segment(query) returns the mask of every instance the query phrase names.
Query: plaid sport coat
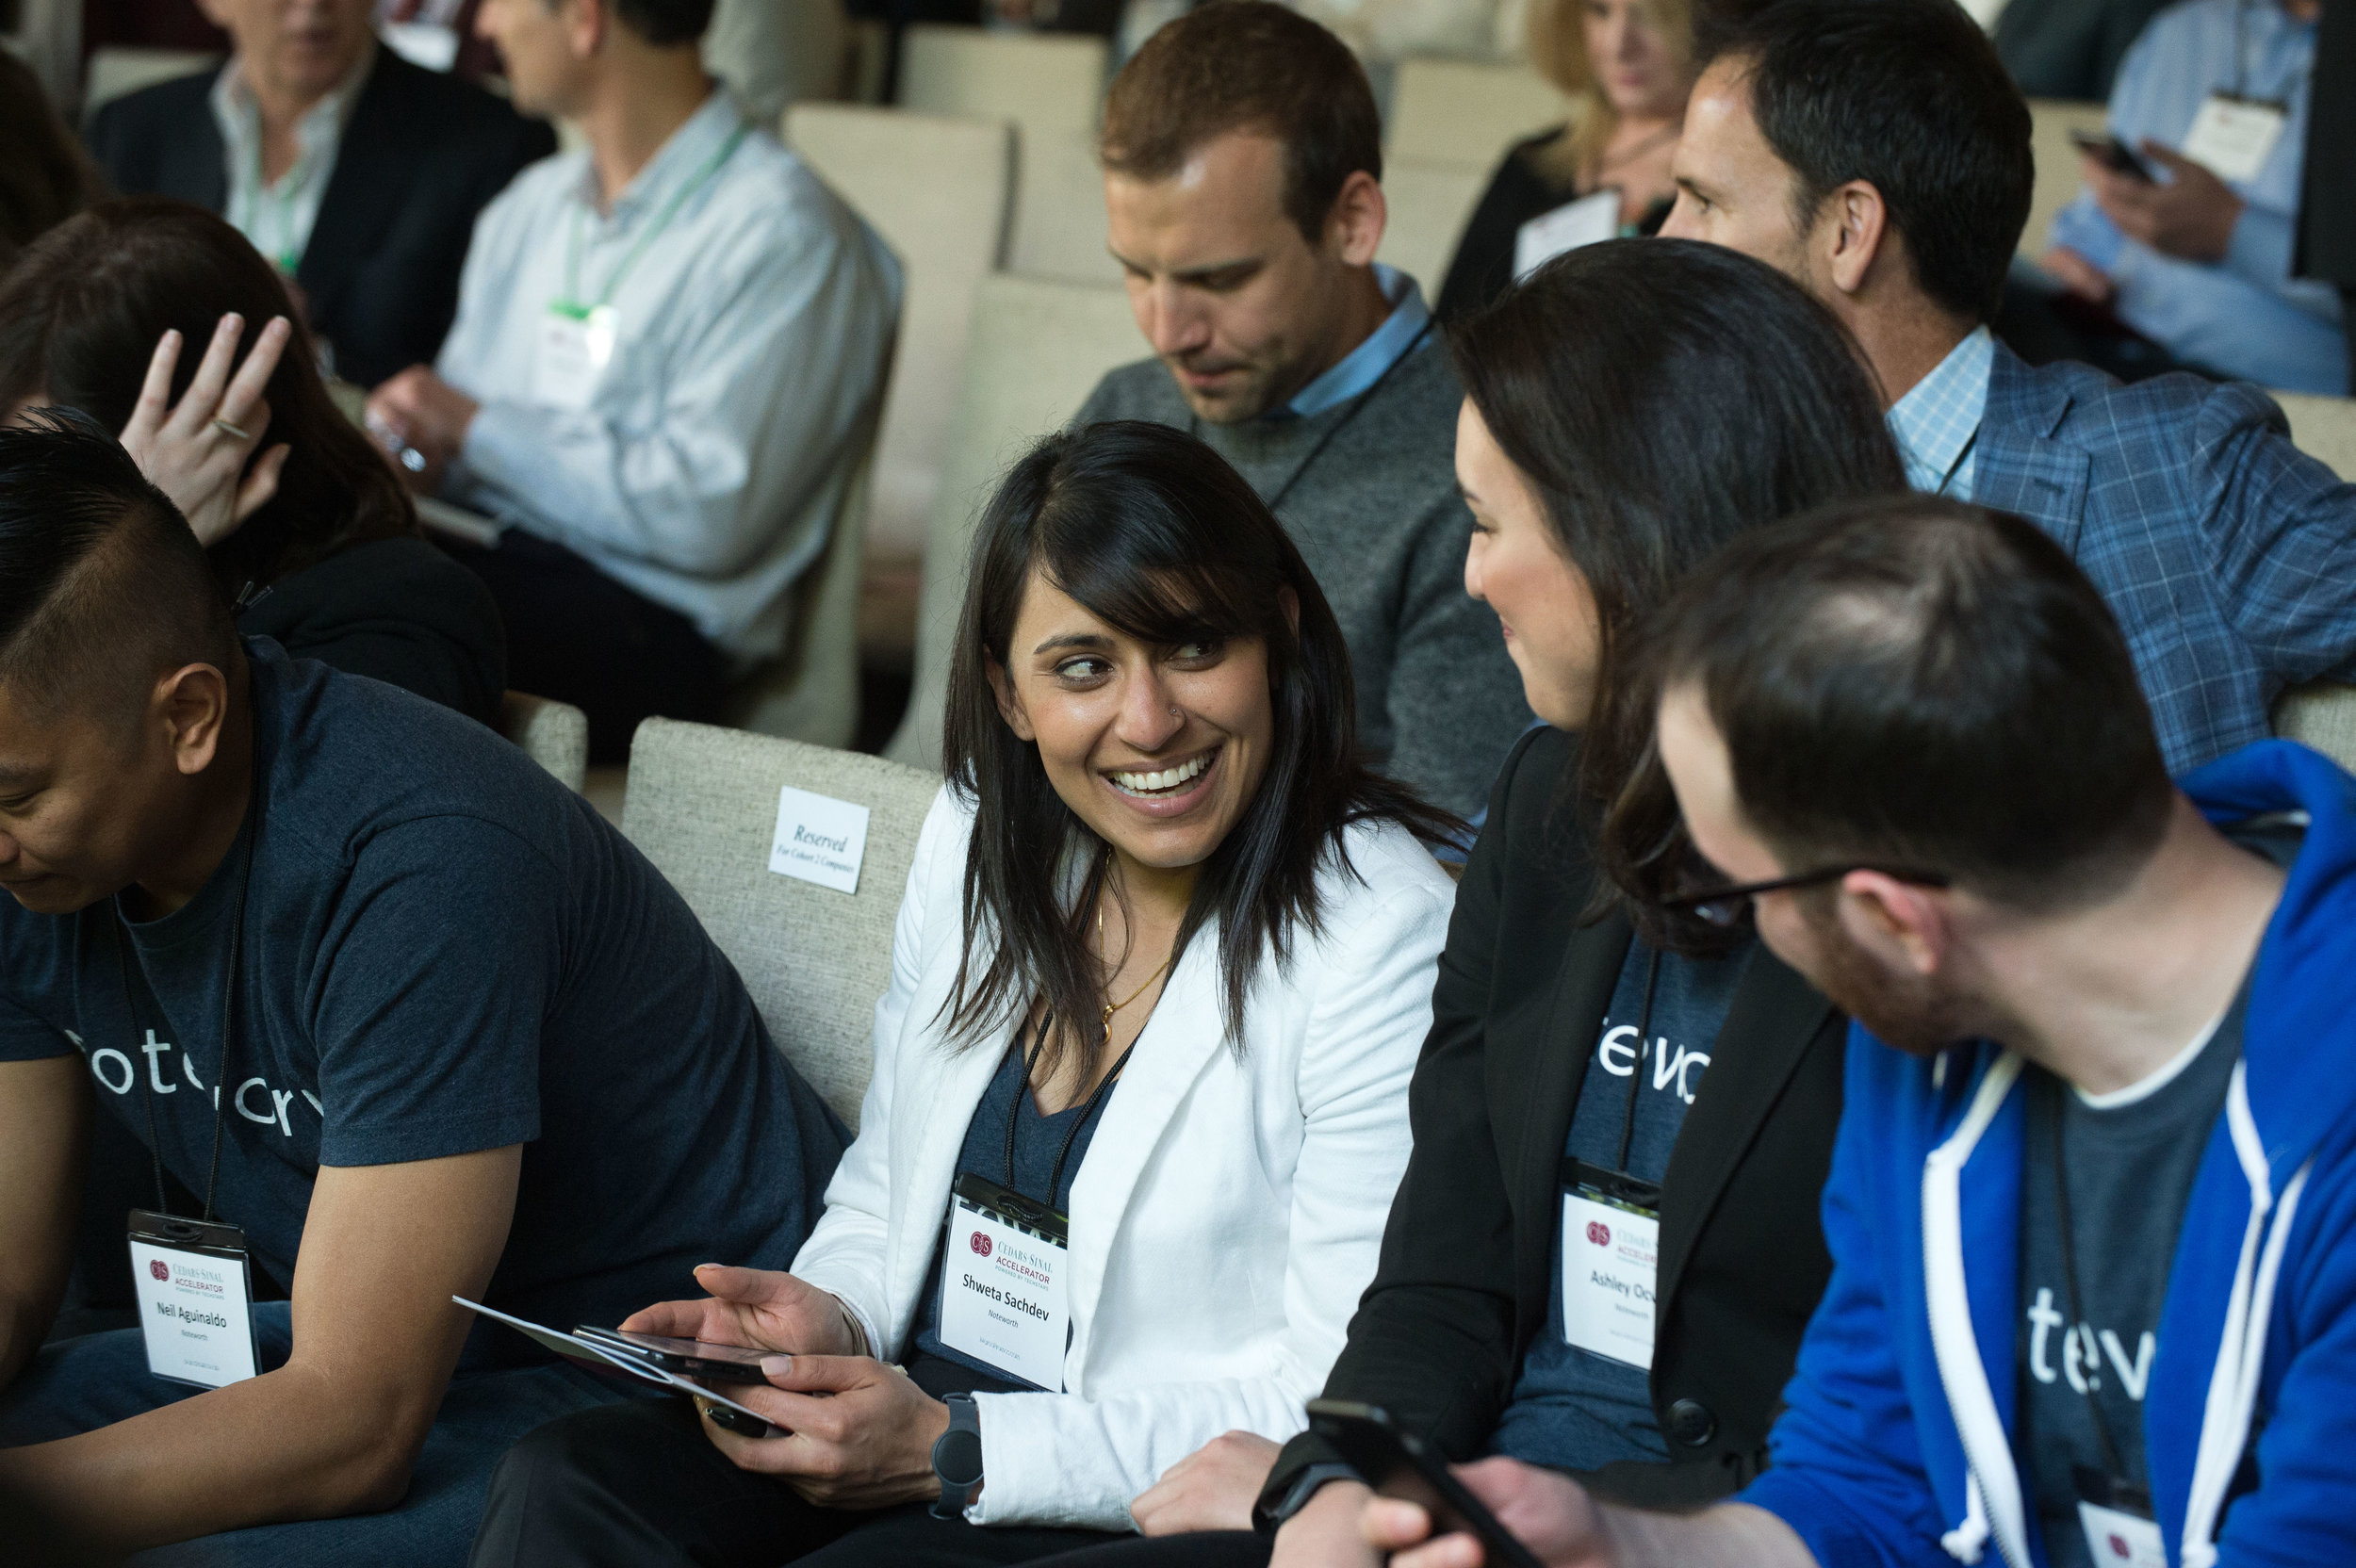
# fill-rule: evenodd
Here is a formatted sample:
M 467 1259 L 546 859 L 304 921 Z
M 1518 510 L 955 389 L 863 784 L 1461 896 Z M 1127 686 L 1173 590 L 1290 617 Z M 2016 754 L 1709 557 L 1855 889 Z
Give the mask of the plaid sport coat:
M 2321 677 L 2356 680 L 2356 488 L 2292 446 L 2281 409 L 2258 388 L 2173 373 L 2128 386 L 2081 364 L 2031 367 L 1998 343 L 1978 442 L 1973 500 L 2032 520 L 2061 544 L 2100 590 L 2122 626 L 2171 773 L 2181 773 L 2270 734 L 2270 707 L 2284 687 Z

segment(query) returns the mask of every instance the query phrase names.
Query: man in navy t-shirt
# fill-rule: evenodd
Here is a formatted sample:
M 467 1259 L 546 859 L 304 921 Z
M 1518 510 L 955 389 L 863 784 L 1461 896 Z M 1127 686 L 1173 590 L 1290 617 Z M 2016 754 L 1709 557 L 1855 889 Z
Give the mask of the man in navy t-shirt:
M 739 978 L 661 874 L 584 803 L 488 731 L 401 692 L 238 639 L 188 526 L 107 437 L 67 423 L 0 433 L 0 1481 L 51 1503 L 67 1525 L 117 1548 L 205 1539 L 188 1561 L 462 1561 L 492 1462 L 524 1430 L 613 1392 L 450 1304 L 453 1293 L 555 1326 L 614 1323 L 714 1256 L 783 1269 L 817 1214 L 843 1129 L 776 1054 Z M 231 1303 L 199 1301 L 188 1329 L 97 1334 L 40 1348 L 63 1284 L 91 1102 L 123 1118 L 168 1172 L 242 1234 L 252 1271 L 292 1298 L 252 1306 L 254 1375 L 206 1390 L 249 1351 Z M 236 1257 L 137 1247 L 144 1314 L 174 1312 L 182 1265 L 235 1294 Z

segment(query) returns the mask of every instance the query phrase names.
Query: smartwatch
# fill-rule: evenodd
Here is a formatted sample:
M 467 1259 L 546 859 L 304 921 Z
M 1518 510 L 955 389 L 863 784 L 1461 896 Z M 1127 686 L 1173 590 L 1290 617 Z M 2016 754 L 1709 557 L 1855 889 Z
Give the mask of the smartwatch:
M 980 1438 L 977 1403 L 970 1394 L 950 1394 L 943 1398 L 950 1414 L 949 1426 L 931 1449 L 931 1466 L 941 1484 L 940 1498 L 931 1506 L 932 1516 L 944 1519 L 962 1518 L 981 1486 L 984 1478 L 982 1443 Z

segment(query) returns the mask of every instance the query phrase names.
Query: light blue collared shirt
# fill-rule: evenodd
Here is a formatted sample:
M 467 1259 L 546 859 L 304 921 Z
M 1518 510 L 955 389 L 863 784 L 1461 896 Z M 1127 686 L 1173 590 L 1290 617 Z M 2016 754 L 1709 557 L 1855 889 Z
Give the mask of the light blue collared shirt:
M 1379 262 L 1372 267 L 1379 286 L 1393 308 L 1383 323 L 1340 361 L 1298 391 L 1277 416 L 1312 416 L 1335 407 L 1369 390 L 1424 335 L 1432 318 L 1415 278 Z
M 749 126 L 725 93 L 715 91 L 603 211 L 588 151 L 561 154 L 526 169 L 480 216 L 464 270 L 457 318 L 436 363 L 442 378 L 482 403 L 445 487 L 453 499 L 571 549 L 629 588 L 688 617 L 706 639 L 745 663 L 772 656 L 784 645 L 794 580 L 819 556 L 858 463 L 866 416 L 882 383 L 901 301 L 900 267 L 881 240 L 765 129 Z M 565 404 L 551 400 L 534 372 L 550 302 L 579 294 L 578 304 L 610 303 L 617 320 L 610 360 L 590 387 Z
M 1995 346 L 1990 330 L 1984 324 L 1961 340 L 1939 364 L 1904 395 L 1887 413 L 1886 421 L 1904 461 L 1909 484 L 1915 491 L 1971 501 L 1976 466 L 1975 439 L 1985 410 Z
M 2336 395 L 2348 392 L 2348 355 L 2337 295 L 2327 284 L 2292 278 L 2290 271 L 2300 195 L 2316 25 L 2292 20 L 2276 0 L 2185 0 L 2152 19 L 2121 65 L 2107 112 L 2111 132 L 2133 148 L 2145 139 L 2180 148 L 2212 91 L 2284 103 L 2288 113 L 2280 138 L 2253 180 L 2228 183 L 2248 204 L 2234 225 L 2224 260 L 2212 265 L 2171 258 L 2124 237 L 2085 191 L 2054 219 L 2051 241 L 2076 251 L 2116 282 L 2118 316 L 2178 357 L 2221 373 L 2288 390 Z

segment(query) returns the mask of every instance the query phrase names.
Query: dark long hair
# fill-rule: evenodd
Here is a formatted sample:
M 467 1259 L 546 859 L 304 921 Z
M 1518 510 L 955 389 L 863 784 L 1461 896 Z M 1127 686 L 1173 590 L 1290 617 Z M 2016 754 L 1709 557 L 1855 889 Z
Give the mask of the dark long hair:
M 1701 561 L 1738 532 L 1829 501 L 1906 488 L 1904 468 L 1884 421 L 1875 384 L 1852 336 L 1827 310 L 1771 267 L 1720 247 L 1669 239 L 1625 239 L 1581 248 L 1551 262 L 1484 312 L 1449 328 L 1448 340 L 1461 381 L 1491 433 L 1540 499 L 1558 547 L 1591 587 L 1600 624 L 1600 665 L 1568 800 L 1610 879 L 1590 914 L 1598 916 L 1623 896 L 1649 939 L 1693 947 L 1701 934 L 1670 930 L 1648 911 L 1684 855 L 1674 801 L 1644 774 L 1653 733 L 1652 694 L 1630 676 L 1643 626 Z
M 1342 835 L 1355 822 L 1388 819 L 1432 841 L 1460 830 L 1462 825 L 1367 768 L 1358 750 L 1349 652 L 1324 595 L 1283 528 L 1247 482 L 1204 443 L 1167 426 L 1123 420 L 1048 436 L 1011 467 L 979 523 L 953 659 L 943 740 L 948 777 L 976 808 L 963 890 L 965 956 L 946 1011 L 952 1036 L 968 1044 L 1024 1013 L 1039 996 L 1056 1018 L 1094 1018 L 1106 1001 L 1104 968 L 1089 949 L 1088 915 L 1110 868 L 1110 849 L 1066 804 L 1048 779 L 1036 746 L 1019 739 L 1001 717 L 990 682 L 990 668 L 1007 669 L 1015 623 L 1035 572 L 1118 630 L 1154 645 L 1257 637 L 1267 645 L 1274 739 L 1267 774 L 1235 827 L 1202 866 L 1173 951 L 1173 961 L 1208 922 L 1218 922 L 1226 1037 L 1237 1039 L 1246 995 L 1265 955 L 1287 963 L 1296 933 L 1321 929 L 1317 876 L 1330 863 L 1350 872 Z M 1285 590 L 1298 601 L 1298 630 L 1285 612 Z M 1081 1030 L 1076 1047 L 1092 1054 L 1100 1046 Z M 1046 1044 L 1051 1070 L 1064 1045 Z M 1082 896 L 1065 896 L 1076 873 Z
M 0 49 L 0 271 L 5 270 L 22 247 L 98 198 L 104 188 L 103 176 L 50 101 L 41 81 L 28 65 Z
M 28 246 L 0 286 L 0 411 L 39 394 L 44 402 L 77 408 L 116 433 L 128 424 L 155 347 L 165 331 L 177 328 L 184 338 L 172 391 L 176 401 L 191 382 L 221 315 L 235 311 L 246 319 L 241 354 L 273 315 L 287 315 L 296 328 L 266 389 L 271 421 L 258 451 L 283 442 L 291 447 L 273 498 L 208 553 L 224 590 L 235 597 L 247 584 L 265 585 L 357 544 L 417 532 L 415 506 L 388 465 L 332 400 L 317 368 L 313 342 L 277 274 L 235 228 L 199 206 L 162 198 L 141 197 L 106 203 L 62 223 Z

